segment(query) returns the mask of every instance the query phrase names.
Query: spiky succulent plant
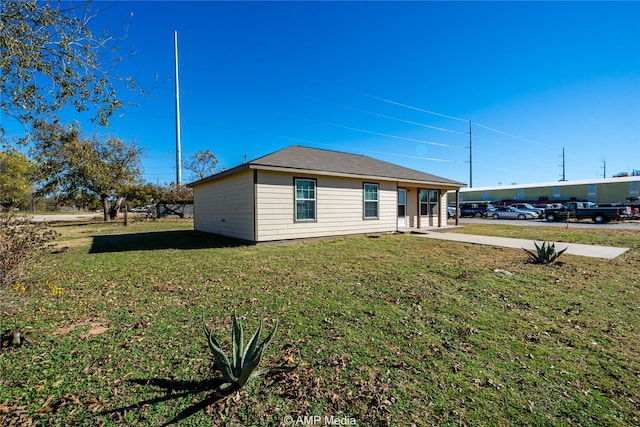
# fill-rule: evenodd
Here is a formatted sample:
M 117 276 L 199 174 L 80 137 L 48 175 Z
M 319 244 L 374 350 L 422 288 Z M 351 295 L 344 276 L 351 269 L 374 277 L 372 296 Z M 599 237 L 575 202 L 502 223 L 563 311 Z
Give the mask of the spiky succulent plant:
M 264 341 L 258 345 L 259 340 L 262 327 L 262 320 L 258 328 L 249 341 L 248 347 L 244 348 L 243 335 L 243 328 L 241 320 L 239 320 L 234 312 L 233 318 L 232 339 L 232 352 L 231 359 L 228 358 L 206 324 L 203 313 L 203 328 L 208 341 L 208 345 L 215 359 L 216 364 L 226 382 L 220 388 L 221 391 L 228 391 L 237 390 L 243 387 L 251 378 L 267 373 L 270 369 L 256 370 L 256 369 L 262 358 L 264 351 L 276 332 L 278 325 L 277 320 L 274 328 Z
M 541 246 L 534 242 L 536 249 L 536 253 L 523 248 L 523 249 L 529 256 L 529 262 L 537 264 L 547 264 L 555 262 L 559 256 L 560 256 L 569 248 L 567 248 L 556 252 L 555 243 L 548 244 L 547 242 L 543 242 Z

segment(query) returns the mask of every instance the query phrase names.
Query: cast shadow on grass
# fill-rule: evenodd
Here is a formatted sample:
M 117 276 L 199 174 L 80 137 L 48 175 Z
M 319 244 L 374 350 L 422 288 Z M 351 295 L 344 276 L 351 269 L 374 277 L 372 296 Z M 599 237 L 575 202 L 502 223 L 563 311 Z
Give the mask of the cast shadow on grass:
M 165 391 L 164 396 L 154 398 L 140 401 L 134 404 L 101 412 L 99 415 L 112 417 L 115 416 L 122 421 L 128 412 L 137 410 L 147 405 L 151 405 L 171 400 L 178 399 L 205 392 L 209 392 L 203 400 L 190 406 L 182 411 L 172 419 L 161 425 L 168 426 L 184 420 L 211 405 L 217 402 L 225 399 L 237 390 L 233 389 L 223 395 L 219 391 L 219 387 L 225 382 L 221 379 L 215 379 L 196 382 L 192 381 L 183 381 L 156 378 L 152 379 L 134 379 L 128 380 L 128 382 L 146 386 L 151 385 Z
M 89 253 L 125 252 L 127 251 L 175 249 L 184 250 L 246 246 L 247 243 L 227 237 L 190 230 L 178 230 L 176 231 L 166 231 L 93 236 L 93 242 Z

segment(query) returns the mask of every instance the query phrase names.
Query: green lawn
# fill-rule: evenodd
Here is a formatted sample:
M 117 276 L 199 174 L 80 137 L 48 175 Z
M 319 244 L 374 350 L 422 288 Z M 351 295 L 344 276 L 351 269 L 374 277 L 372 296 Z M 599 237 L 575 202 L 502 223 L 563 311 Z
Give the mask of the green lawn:
M 476 226 L 472 232 L 538 239 L 627 246 L 633 249 L 613 261 L 563 255 L 558 266 L 527 265 L 524 251 L 425 239 L 409 235 L 338 238 L 316 242 L 254 247 L 192 231 L 190 221 L 138 222 L 126 228 L 119 224 L 57 225 L 59 246 L 70 250 L 50 255 L 32 269 L 26 291 L 14 290 L 3 301 L 1 330 L 32 325 L 37 343 L 3 352 L 0 358 L 0 425 L 158 425 L 177 420 L 179 425 L 286 425 L 287 416 L 321 416 L 352 417 L 360 425 L 640 425 L 640 235 L 626 230 L 521 229 L 516 227 Z M 250 333 L 262 318 L 268 331 L 279 318 L 279 330 L 266 353 L 263 366 L 300 362 L 298 370 L 257 380 L 223 402 L 211 398 L 214 374 L 201 324 L 203 310 L 214 333 L 229 349 L 231 317 L 235 309 Z M 51 288 L 64 289 L 63 295 L 55 295 Z

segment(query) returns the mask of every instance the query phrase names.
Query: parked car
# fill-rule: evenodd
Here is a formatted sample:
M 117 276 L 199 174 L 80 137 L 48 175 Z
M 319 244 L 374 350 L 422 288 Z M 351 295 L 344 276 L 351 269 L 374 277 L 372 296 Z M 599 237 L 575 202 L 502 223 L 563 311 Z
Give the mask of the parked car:
M 597 207 L 592 203 L 573 202 L 569 203 L 565 203 L 562 208 L 558 209 L 547 210 L 546 215 L 547 222 L 570 219 L 591 219 L 596 223 L 603 223 L 612 220 L 618 220 L 630 217 L 631 211 L 631 207 Z
M 486 204 L 472 203 L 463 203 L 460 207 L 460 217 L 469 216 L 477 217 L 479 218 L 487 216 L 488 207 Z
M 494 219 L 513 219 L 524 220 L 533 219 L 537 217 L 537 216 L 534 212 L 519 210 L 512 207 L 495 207 L 488 211 L 488 217 L 492 217 Z
M 540 218 L 544 217 L 545 210 L 543 208 L 535 207 L 532 205 L 528 203 L 515 203 L 510 205 L 512 207 L 519 210 L 527 211 L 535 213 L 538 218 Z
M 545 211 L 548 209 L 553 209 L 556 207 L 553 205 L 548 203 L 545 203 L 541 204 L 534 204 L 534 207 L 544 209 Z
M 456 217 L 456 210 L 455 206 L 447 206 L 447 217 L 451 219 Z M 461 213 L 459 208 L 458 211 L 458 217 L 461 217 Z

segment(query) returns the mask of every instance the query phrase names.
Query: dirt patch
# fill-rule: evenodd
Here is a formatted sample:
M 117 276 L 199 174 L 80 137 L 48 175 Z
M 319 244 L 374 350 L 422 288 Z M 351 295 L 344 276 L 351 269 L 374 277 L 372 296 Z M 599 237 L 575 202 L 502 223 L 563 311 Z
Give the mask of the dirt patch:
M 102 334 L 109 330 L 110 328 L 107 321 L 98 319 L 86 319 L 88 320 L 77 321 L 66 327 L 62 327 L 57 330 L 53 335 L 65 335 L 72 332 L 77 328 L 84 328 L 89 327 L 79 336 L 82 338 L 88 338 Z

